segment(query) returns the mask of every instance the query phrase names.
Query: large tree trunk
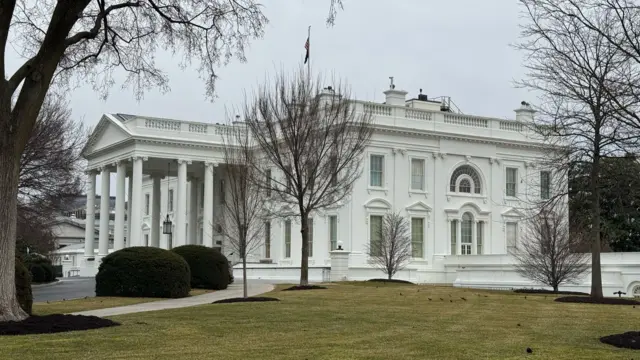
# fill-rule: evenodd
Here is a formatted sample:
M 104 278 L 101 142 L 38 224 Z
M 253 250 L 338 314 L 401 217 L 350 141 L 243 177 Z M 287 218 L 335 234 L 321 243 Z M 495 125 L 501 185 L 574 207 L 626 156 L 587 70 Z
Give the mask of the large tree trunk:
M 599 187 L 600 157 L 597 151 L 594 157 L 591 174 L 591 190 L 592 200 L 591 204 L 592 232 L 592 242 L 591 246 L 592 260 L 591 287 L 591 296 L 595 298 L 603 298 L 601 267 L 601 262 L 600 255 L 601 251 L 600 230 L 600 189 Z
M 21 309 L 16 296 L 15 275 L 15 256 L 17 209 L 17 193 L 19 176 L 18 167 L 18 158 L 15 154 L 15 130 L 8 129 L 10 121 L 3 121 L 5 126 L 0 129 L 0 243 L 0 321 L 19 321 L 24 319 L 29 315 Z M 3 116 L 6 120 L 10 115 L 4 112 Z
M 308 217 L 306 214 L 301 217 L 301 235 L 302 239 L 301 254 L 301 266 L 300 281 L 300 285 L 308 285 L 308 227 L 307 229 L 308 223 Z
M 242 260 L 243 262 L 243 297 L 246 298 L 248 297 L 248 288 L 247 281 L 246 262 L 246 255 L 244 255 Z

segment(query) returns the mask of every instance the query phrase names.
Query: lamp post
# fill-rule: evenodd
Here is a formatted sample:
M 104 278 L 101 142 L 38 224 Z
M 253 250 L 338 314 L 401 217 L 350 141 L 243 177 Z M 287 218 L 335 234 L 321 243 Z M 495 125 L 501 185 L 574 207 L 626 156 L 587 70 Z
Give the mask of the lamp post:
M 167 235 L 171 235 L 172 233 L 172 221 L 170 220 L 168 212 L 169 212 L 169 205 L 170 201 L 169 196 L 170 191 L 169 190 L 169 185 L 170 165 L 170 161 L 168 166 L 167 181 L 167 212 L 165 221 L 163 223 L 163 234 Z

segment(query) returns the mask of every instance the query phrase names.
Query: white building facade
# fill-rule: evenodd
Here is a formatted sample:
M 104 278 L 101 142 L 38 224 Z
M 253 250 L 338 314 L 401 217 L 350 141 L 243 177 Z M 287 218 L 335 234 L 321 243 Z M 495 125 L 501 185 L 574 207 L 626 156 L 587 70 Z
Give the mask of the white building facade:
M 514 121 L 465 115 L 449 111 L 447 101 L 432 101 L 422 94 L 416 99 L 406 99 L 407 92 L 391 87 L 385 94 L 385 104 L 354 100 L 356 110 L 374 114 L 375 133 L 363 157 L 363 172 L 347 202 L 336 208 L 319 210 L 312 215 L 312 239 L 309 264 L 311 281 L 342 280 L 363 280 L 385 276 L 372 265 L 366 248 L 386 212 L 400 212 L 409 220 L 412 240 L 412 261 L 395 277 L 421 283 L 447 283 L 456 285 L 496 288 L 534 286 L 514 273 L 508 250 L 520 241 L 522 199 L 536 199 L 547 196 L 551 173 L 538 165 L 544 145 L 529 135 L 526 125 L 535 115 L 527 103 L 516 109 Z M 86 232 L 87 239 L 81 256 L 75 264 L 80 275 L 91 276 L 95 274 L 101 258 L 110 252 L 128 246 L 153 246 L 166 249 L 188 243 L 220 248 L 230 259 L 237 260 L 216 230 L 216 224 L 224 207 L 226 183 L 221 139 L 231 126 L 118 114 L 104 114 L 84 151 L 87 160 L 88 188 Z M 248 278 L 295 280 L 299 278 L 301 239 L 297 219 L 273 219 L 266 227 L 264 242 L 249 258 Z M 605 292 L 619 290 L 640 295 L 640 254 L 603 255 Z M 95 192 L 106 195 L 115 180 L 116 197 L 113 243 L 110 247 L 107 217 L 100 224 L 97 250 L 93 244 L 95 228 L 92 221 Z M 172 235 L 162 234 L 162 223 L 168 217 L 173 225 Z M 576 288 L 588 290 L 587 276 L 585 282 Z M 101 178 L 101 189 L 95 189 L 97 176 Z

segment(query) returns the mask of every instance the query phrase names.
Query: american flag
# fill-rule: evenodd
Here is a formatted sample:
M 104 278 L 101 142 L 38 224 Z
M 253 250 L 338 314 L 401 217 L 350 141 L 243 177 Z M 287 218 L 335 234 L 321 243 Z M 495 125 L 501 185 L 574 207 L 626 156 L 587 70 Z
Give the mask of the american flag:
M 304 46 L 306 50 L 306 54 L 304 62 L 306 64 L 308 62 L 309 56 L 309 49 L 310 45 L 309 38 L 307 38 L 307 39 Z

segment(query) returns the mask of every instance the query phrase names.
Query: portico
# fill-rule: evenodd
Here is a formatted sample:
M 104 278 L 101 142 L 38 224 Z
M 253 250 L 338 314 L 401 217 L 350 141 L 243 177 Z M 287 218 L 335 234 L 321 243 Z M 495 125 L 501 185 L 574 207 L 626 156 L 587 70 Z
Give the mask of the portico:
M 86 266 L 95 263 L 93 273 L 97 270 L 99 260 L 110 252 L 132 246 L 150 246 L 168 249 L 185 244 L 200 244 L 212 247 L 222 245 L 214 231 L 215 219 L 222 209 L 220 202 L 224 189 L 224 167 L 221 148 L 222 136 L 230 127 L 218 125 L 138 117 L 120 114 L 104 114 L 83 152 L 88 162 L 87 171 L 87 214 L 84 258 Z M 96 186 L 98 177 L 100 196 L 110 196 L 111 182 L 115 180 L 115 193 L 116 199 L 115 214 L 111 215 L 114 221 L 113 246 L 109 245 L 109 215 L 100 218 L 98 250 L 93 248 L 94 231 Z M 163 222 L 168 219 L 171 223 L 171 234 L 163 234 Z M 100 214 L 109 214 L 108 202 L 101 202 Z

